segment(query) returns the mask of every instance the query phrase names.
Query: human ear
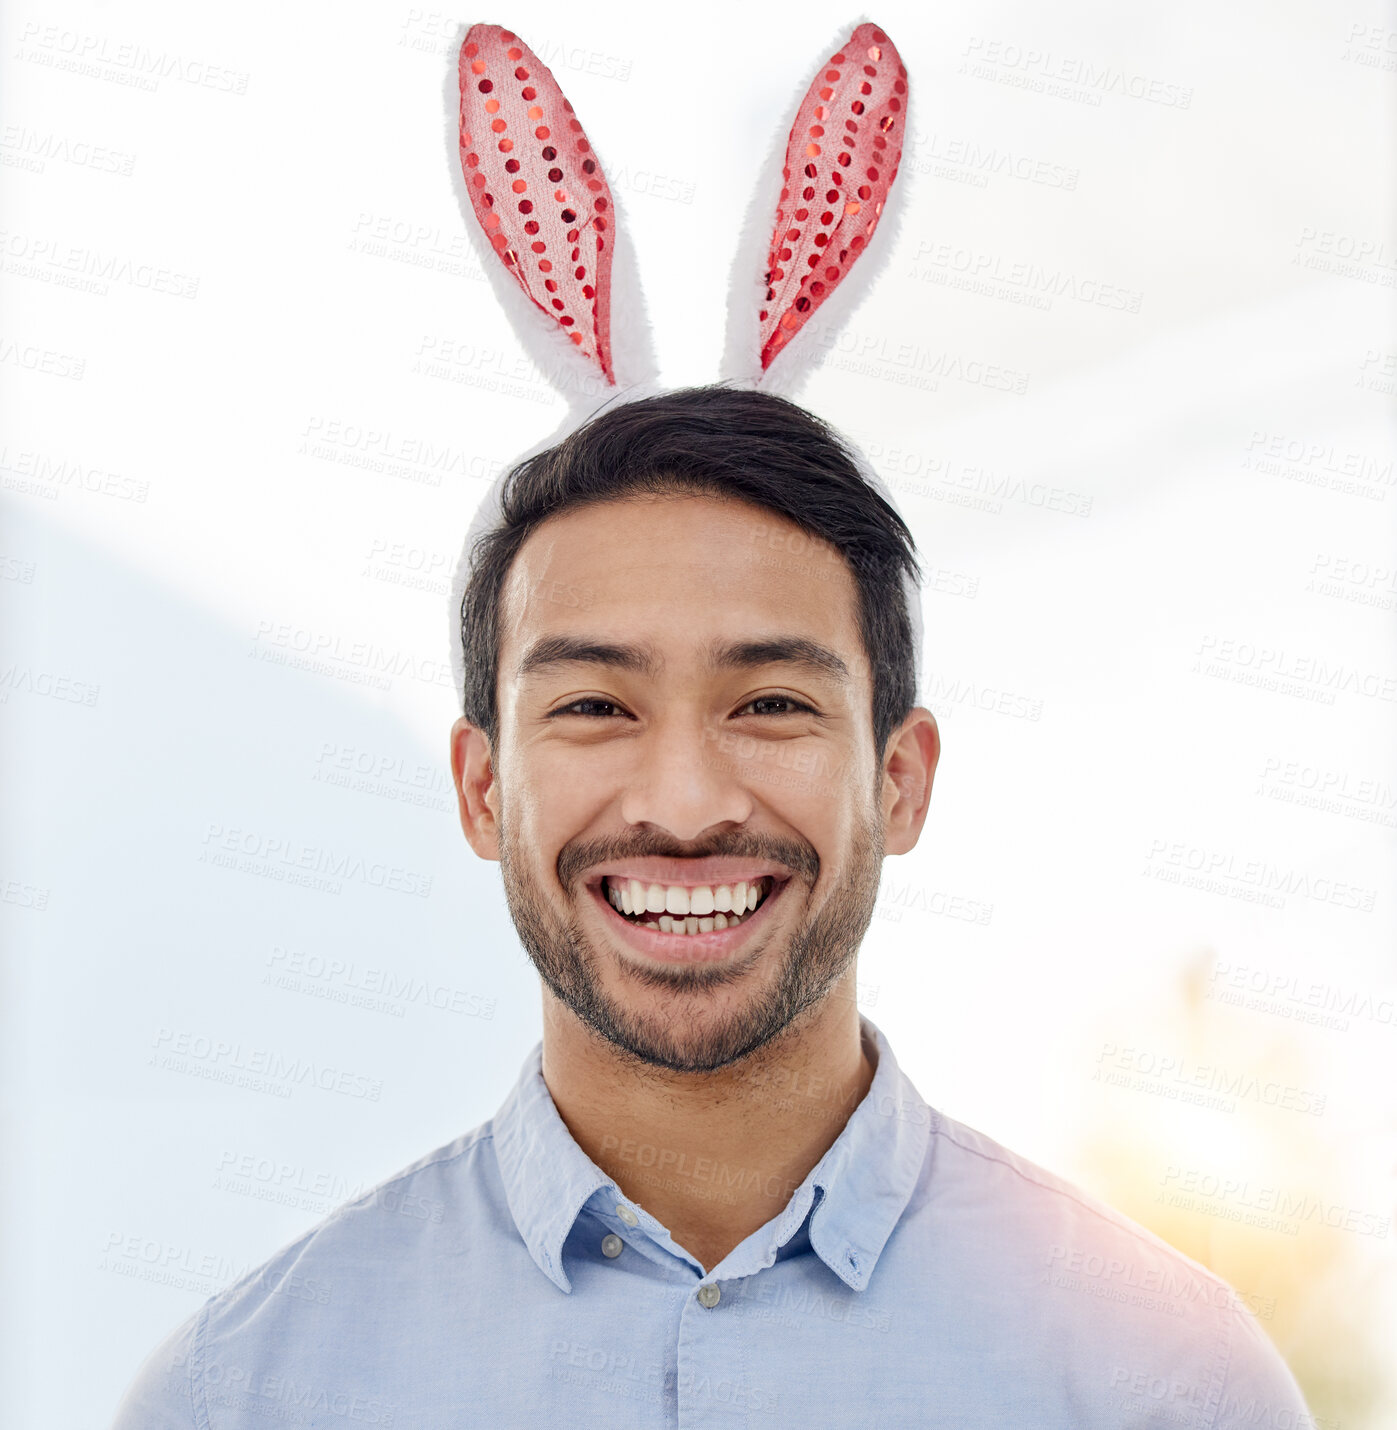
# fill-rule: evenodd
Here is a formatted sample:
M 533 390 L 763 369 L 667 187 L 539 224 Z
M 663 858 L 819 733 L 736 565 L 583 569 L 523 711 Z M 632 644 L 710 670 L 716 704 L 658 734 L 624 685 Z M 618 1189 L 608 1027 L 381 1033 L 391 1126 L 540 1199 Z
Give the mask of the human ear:
M 498 792 L 488 739 L 485 732 L 461 717 L 452 726 L 450 741 L 450 758 L 462 830 L 473 851 L 481 858 L 498 861 L 499 856 Z
M 890 737 L 883 764 L 882 801 L 885 837 L 885 854 L 901 854 L 910 851 L 918 841 L 927 814 L 934 776 L 940 753 L 939 730 L 934 716 L 925 707 L 914 707 L 902 724 Z

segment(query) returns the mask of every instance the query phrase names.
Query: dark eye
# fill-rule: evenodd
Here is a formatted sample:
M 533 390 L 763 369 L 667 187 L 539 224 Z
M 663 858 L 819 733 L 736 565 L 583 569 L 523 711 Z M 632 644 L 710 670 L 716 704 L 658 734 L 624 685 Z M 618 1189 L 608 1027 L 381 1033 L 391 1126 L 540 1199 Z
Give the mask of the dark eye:
M 811 706 L 788 696 L 756 697 L 742 708 L 747 709 L 756 706 L 768 706 L 772 705 L 785 706 L 790 708 L 768 712 L 772 714 L 782 715 L 797 712 L 815 713 Z
M 604 707 L 608 711 L 617 711 L 620 707 L 613 702 L 600 698 L 590 697 L 581 699 L 557 710 L 550 712 L 549 718 L 576 713 L 583 714 L 582 707 Z M 586 713 L 585 718 L 609 718 L 607 714 L 591 711 Z

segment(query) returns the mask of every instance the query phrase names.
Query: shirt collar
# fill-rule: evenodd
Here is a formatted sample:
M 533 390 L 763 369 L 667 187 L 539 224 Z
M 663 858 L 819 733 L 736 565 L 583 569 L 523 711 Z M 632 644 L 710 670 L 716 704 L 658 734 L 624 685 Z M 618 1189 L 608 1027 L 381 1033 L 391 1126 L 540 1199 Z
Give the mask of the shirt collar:
M 812 1250 L 853 1290 L 862 1291 L 912 1194 L 925 1159 L 933 1113 L 901 1069 L 883 1032 L 861 1013 L 861 1037 L 876 1051 L 877 1061 L 871 1087 L 833 1143 L 794 1194 L 783 1212 L 734 1252 L 750 1253 L 750 1269 L 735 1265 L 729 1274 L 751 1274 L 775 1261 L 778 1251 L 808 1219 Z M 562 1248 L 583 1207 L 599 1189 L 623 1201 L 621 1189 L 580 1149 L 557 1111 L 541 1072 L 542 1041 L 526 1057 L 518 1080 L 493 1120 L 494 1143 L 510 1213 L 535 1263 L 563 1292 L 572 1291 L 563 1267 Z

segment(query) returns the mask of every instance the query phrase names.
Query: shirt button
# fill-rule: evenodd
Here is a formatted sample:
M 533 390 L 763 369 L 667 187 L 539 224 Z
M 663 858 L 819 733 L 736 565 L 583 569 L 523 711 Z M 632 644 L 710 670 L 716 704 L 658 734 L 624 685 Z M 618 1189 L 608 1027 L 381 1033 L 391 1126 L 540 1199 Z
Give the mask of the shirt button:
M 638 1225 L 638 1216 L 630 1207 L 624 1204 L 618 1204 L 616 1208 L 616 1214 L 623 1222 L 629 1226 L 634 1227 Z
M 602 1253 L 609 1258 L 614 1258 L 620 1255 L 624 1244 L 621 1238 L 613 1233 L 604 1237 L 601 1243 Z
M 721 1294 L 720 1287 L 714 1283 L 705 1283 L 698 1288 L 697 1299 L 706 1308 L 712 1308 L 718 1304 Z

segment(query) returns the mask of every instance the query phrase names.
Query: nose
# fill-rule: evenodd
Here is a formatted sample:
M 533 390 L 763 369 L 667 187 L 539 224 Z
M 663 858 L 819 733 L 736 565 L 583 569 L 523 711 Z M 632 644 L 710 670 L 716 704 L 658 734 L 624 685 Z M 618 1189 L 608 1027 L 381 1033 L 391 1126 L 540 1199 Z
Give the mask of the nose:
M 722 753 L 714 730 L 702 720 L 677 717 L 658 722 L 634 743 L 634 760 L 621 802 L 621 813 L 627 824 L 649 824 L 666 830 L 680 841 L 692 841 L 709 828 L 726 823 L 742 824 L 750 817 L 754 801 L 739 778 L 733 758 Z

